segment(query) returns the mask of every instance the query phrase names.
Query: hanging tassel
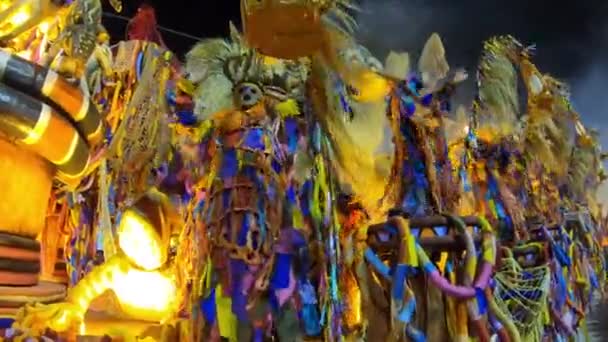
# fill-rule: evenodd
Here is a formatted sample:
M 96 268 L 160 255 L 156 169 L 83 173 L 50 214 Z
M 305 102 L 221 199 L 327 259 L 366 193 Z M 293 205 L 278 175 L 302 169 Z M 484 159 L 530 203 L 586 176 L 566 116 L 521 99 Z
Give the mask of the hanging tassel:
M 567 254 L 561 246 L 556 244 L 552 244 L 552 246 L 553 252 L 557 260 L 562 267 L 568 267 L 572 266 L 572 264 L 571 260 L 568 256 Z
M 485 294 L 485 290 L 480 288 L 475 288 L 476 299 L 478 306 L 478 314 L 480 315 L 484 315 L 487 311 L 487 300 Z
M 297 123 L 296 119 L 292 118 L 288 118 L 284 120 L 285 133 L 287 140 L 287 148 L 288 146 L 287 152 L 290 156 L 296 152 L 298 145 L 298 130 Z
M 315 293 L 314 287 L 307 281 L 300 285 L 299 290 L 300 297 L 302 302 L 301 316 L 304 324 L 304 330 L 307 336 L 318 336 L 321 332 L 320 315 L 317 306 L 317 299 Z
M 276 290 L 280 289 L 284 289 L 288 287 L 290 279 L 290 274 L 292 258 L 292 254 L 288 254 L 276 253 L 274 272 L 270 284 L 272 288 Z
M 106 260 L 113 256 L 116 252 L 116 246 L 112 227 L 110 202 L 111 198 L 109 179 L 107 172 L 107 161 L 104 157 L 100 163 L 99 172 L 99 177 L 98 181 L 99 185 L 99 203 L 98 201 L 99 222 L 96 239 L 96 250 L 103 251 Z
M 232 342 L 237 340 L 237 321 L 236 317 L 232 312 L 232 300 L 229 296 L 224 298 L 222 286 L 219 284 L 215 290 L 216 299 L 215 297 L 216 305 L 217 315 L 219 330 L 222 337 L 227 339 Z
M 216 289 L 212 289 L 210 295 L 205 298 L 201 299 L 201 311 L 207 324 L 211 325 L 215 324 L 217 317 L 217 312 L 216 307 L 217 309 L 216 296 Z
M 382 261 L 372 249 L 368 247 L 365 251 L 365 260 L 380 274 L 384 277 L 388 279 L 390 279 L 391 275 L 390 268 L 385 264 Z

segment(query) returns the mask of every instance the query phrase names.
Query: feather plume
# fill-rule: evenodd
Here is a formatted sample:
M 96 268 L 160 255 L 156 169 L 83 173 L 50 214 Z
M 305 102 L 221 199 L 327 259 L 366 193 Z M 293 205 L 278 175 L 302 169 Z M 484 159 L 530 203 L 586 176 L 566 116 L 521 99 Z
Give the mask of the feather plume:
M 601 153 L 598 147 L 598 137 L 596 132 L 591 132 L 589 136 L 591 143 L 579 137 L 576 142 L 572 152 L 568 170 L 568 187 L 570 191 L 570 196 L 576 201 L 584 203 L 588 200 L 589 189 L 596 189 L 600 182 L 601 158 Z
M 516 133 L 518 118 L 520 114 L 517 85 L 518 79 L 517 72 L 510 58 L 512 51 L 512 43 L 508 40 L 506 41 L 502 38 L 493 38 L 484 43 L 484 49 L 478 69 L 477 77 L 478 87 L 478 103 L 479 125 L 478 129 L 492 129 L 498 134 L 502 136 L 510 135 Z
M 433 33 L 427 41 L 423 49 L 418 62 L 418 69 L 422 76 L 423 83 L 429 88 L 433 88 L 438 81 L 446 77 L 450 69 L 449 65 L 446 59 L 446 52 L 440 37 L 437 33 Z
M 358 199 L 369 212 L 371 216 L 380 219 L 382 210 L 378 210 L 378 202 L 382 197 L 386 181 L 386 157 L 377 156 L 376 152 L 380 147 L 384 139 L 381 134 L 370 134 L 370 132 L 383 132 L 383 128 L 388 125 L 386 117 L 386 105 L 384 101 L 362 104 L 353 101 L 353 109 L 355 113 L 352 120 L 344 120 L 345 114 L 342 107 L 335 95 L 333 86 L 336 76 L 326 64 L 314 63 L 311 78 L 314 89 L 323 89 L 323 92 L 313 92 L 312 97 L 315 108 L 315 112 L 323 130 L 327 133 L 332 151 L 332 158 L 331 162 L 341 184 L 348 184 Z
M 195 106 L 194 110 L 196 115 L 202 120 L 207 119 L 214 113 L 232 108 L 233 104 L 232 93 L 232 89 L 233 85 L 229 78 L 224 74 L 224 63 L 228 57 L 241 54 L 240 47 L 222 39 L 208 39 L 197 44 L 187 53 L 186 58 L 185 70 L 188 74 L 191 81 L 196 85 L 196 89 L 194 93 Z
M 185 71 L 189 76 L 190 81 L 197 85 L 194 93 L 195 103 L 194 113 L 203 121 L 215 113 L 233 108 L 233 98 L 232 89 L 236 78 L 241 78 L 258 73 L 258 67 L 260 63 L 258 59 L 248 47 L 234 25 L 230 22 L 230 39 L 206 39 L 196 44 L 186 55 Z M 242 59 L 247 59 L 249 63 L 244 63 Z
M 384 70 L 384 74 L 397 79 L 404 79 L 410 71 L 410 60 L 408 52 L 399 52 L 391 51 L 388 55 L 385 62 Z
M 529 94 L 528 109 L 525 131 L 525 151 L 530 157 L 541 161 L 544 165 L 546 170 L 561 178 L 565 182 L 566 170 L 563 166 L 563 161 L 568 159 L 573 146 L 572 136 L 574 123 L 573 118 L 578 117 L 572 111 L 568 98 L 569 94 L 564 84 L 544 74 L 541 78 L 543 92 L 537 95 Z
M 303 80 L 307 77 L 308 66 L 302 61 L 287 61 L 263 56 L 250 48 L 231 22 L 230 27 L 230 40 L 216 39 L 208 39 L 197 44 L 187 53 L 185 69 L 189 76 L 190 81 L 197 86 L 194 92 L 195 104 L 195 114 L 202 120 L 208 119 L 215 113 L 227 111 L 234 108 L 233 97 L 233 86 L 242 82 L 252 82 L 265 85 L 277 86 L 296 98 L 302 95 L 304 86 Z

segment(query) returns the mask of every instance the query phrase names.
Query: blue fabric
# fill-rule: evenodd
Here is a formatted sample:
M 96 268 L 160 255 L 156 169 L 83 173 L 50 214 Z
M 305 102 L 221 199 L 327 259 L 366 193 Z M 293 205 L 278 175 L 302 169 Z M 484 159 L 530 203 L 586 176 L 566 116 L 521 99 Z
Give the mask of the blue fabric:
M 403 210 L 413 216 L 424 215 L 428 207 L 428 192 L 429 184 L 427 178 L 423 152 L 419 149 L 420 144 L 415 133 L 416 128 L 409 118 L 401 120 L 400 131 L 407 147 L 407 153 L 408 157 L 403 164 L 403 176 L 405 187 L 407 190 L 402 201 L 402 206 Z
M 338 79 L 335 83 L 335 90 L 339 100 L 341 106 L 343 111 L 348 114 L 352 116 L 353 114 L 353 110 L 347 98 L 347 92 L 349 91 L 352 93 L 358 93 L 358 90 L 351 86 L 349 87 L 345 86 L 343 82 Z
M 246 131 L 244 135 L 245 135 L 243 140 L 242 145 L 249 148 L 257 150 L 264 150 L 266 146 L 265 147 L 264 140 L 264 131 L 260 128 L 253 128 Z
M 421 101 L 423 106 L 428 107 L 431 105 L 433 98 L 433 94 L 428 94 L 424 96 L 423 96 Z
M 414 102 L 410 100 L 405 102 L 404 101 L 403 105 L 405 116 L 405 117 L 409 117 L 413 116 L 416 110 L 416 106 Z
M 217 314 L 216 311 L 216 305 L 215 294 L 216 288 L 213 288 L 211 292 L 207 298 L 202 299 L 200 304 L 201 306 L 201 311 L 205 319 L 205 321 L 212 325 L 215 322 Z
M 254 330 L 254 342 L 263 342 L 264 337 L 264 333 L 263 330 L 258 328 Z
M 108 142 L 112 141 L 113 133 L 111 127 L 108 125 L 105 131 L 105 135 L 104 133 L 105 138 Z
M 365 251 L 365 258 L 380 274 L 386 278 L 390 278 L 390 270 L 388 266 L 384 264 L 371 248 L 367 248 Z
M 181 110 L 176 113 L 179 123 L 184 126 L 193 126 L 197 124 L 198 120 L 196 116 L 192 111 L 188 110 Z
M 489 320 L 493 329 L 494 332 L 497 332 L 503 329 L 503 326 L 494 315 L 489 314 Z
M 416 304 L 415 297 L 411 297 L 405 304 L 403 308 L 399 313 L 397 318 L 402 322 L 406 323 L 410 323 L 416 309 Z
M 248 315 L 246 307 L 247 303 L 247 297 L 243 294 L 242 289 L 242 280 L 244 275 L 247 270 L 247 266 L 242 260 L 238 260 L 230 259 L 231 285 L 231 291 L 230 291 L 232 302 L 232 310 L 235 315 L 239 320 L 246 321 L 248 320 Z
M 472 187 L 468 180 L 468 176 L 466 170 L 463 168 L 461 168 L 460 171 L 460 177 L 463 185 L 463 189 L 465 192 L 469 192 L 472 191 Z
M 0 329 L 10 329 L 14 321 L 13 319 L 5 318 L 0 318 Z
M 507 217 L 507 215 L 505 210 L 503 206 L 500 202 L 496 201 L 495 204 L 497 215 L 500 219 Z
M 298 132 L 297 121 L 293 118 L 286 118 L 284 122 L 285 133 L 287 137 L 287 151 L 290 155 L 295 153 L 297 149 L 298 143 Z
M 448 227 L 444 226 L 438 226 L 433 228 L 434 231 L 437 236 L 446 236 L 448 232 Z
M 311 282 L 307 280 L 302 282 L 301 281 L 298 291 L 300 295 L 300 298 L 303 304 L 317 304 L 317 300 L 314 287 L 309 283 Z
M 488 306 L 486 297 L 484 289 L 475 287 L 476 298 L 478 304 L 479 314 L 484 316 L 487 311 L 487 306 Z
M 268 301 L 268 302 L 272 311 L 276 314 L 278 314 L 280 309 L 279 304 L 278 297 L 277 297 L 275 292 L 273 291 L 269 294 Z
M 312 146 L 314 150 L 314 152 L 319 153 L 321 152 L 321 145 L 322 133 L 321 128 L 319 124 L 315 124 L 313 131 L 312 140 Z
M 420 331 L 416 329 L 410 324 L 408 324 L 406 328 L 406 333 L 409 338 L 414 342 L 426 342 L 426 338 L 424 334 Z
M 424 268 L 425 273 L 429 274 L 430 273 L 437 271 L 437 269 L 435 265 L 431 262 L 429 261 L 423 265 L 423 270 Z
M 300 201 L 300 205 L 302 212 L 303 216 L 308 217 L 311 215 L 310 208 L 310 204 L 308 200 L 307 199 L 311 196 L 312 186 L 312 180 L 308 180 L 303 184 L 302 189 L 303 200 Z
M 168 88 L 165 95 L 168 103 L 170 106 L 174 106 L 177 104 L 176 100 L 176 96 L 174 90 L 170 88 Z
M 420 237 L 420 233 L 421 229 L 419 228 L 410 228 L 410 231 L 412 235 L 416 238 L 419 238 Z
M 280 173 L 282 169 L 282 165 L 275 159 L 273 158 L 271 161 L 271 166 L 274 172 L 279 173 Z
M 290 278 L 289 274 L 291 266 L 292 255 L 289 254 L 277 253 L 275 257 L 275 263 L 273 275 L 271 281 L 271 285 L 273 289 L 284 289 L 288 287 Z
M 243 217 L 241 228 L 239 232 L 238 231 L 237 245 L 240 246 L 245 246 L 247 243 L 247 239 L 249 231 L 250 225 L 250 214 L 245 214 Z
M 238 164 L 237 153 L 235 149 L 231 148 L 223 150 L 221 167 L 219 171 L 219 177 L 223 179 L 234 177 L 238 174 Z
M 394 300 L 402 300 L 404 293 L 404 287 L 406 279 L 408 272 L 408 266 L 404 264 L 398 264 L 395 269 L 393 276 L 392 291 L 392 296 Z
M 572 265 L 571 261 L 569 257 L 562 247 L 556 244 L 552 244 L 554 254 L 557 260 L 562 267 L 569 267 Z
M 266 212 L 265 201 L 263 197 L 264 196 L 259 196 L 257 204 L 258 209 L 257 216 L 258 222 L 257 220 L 258 226 L 260 230 L 260 240 L 258 241 L 265 241 L 267 235 L 266 216 Z
M 138 81 L 141 77 L 141 74 L 143 70 L 143 63 L 144 53 L 142 52 L 141 51 L 138 55 L 136 63 L 136 73 Z
M 445 273 L 452 273 L 453 271 L 453 266 L 452 261 L 448 260 L 445 265 Z
M 305 249 L 305 252 L 307 252 L 307 242 L 302 232 L 296 229 L 293 229 L 291 233 L 292 234 L 291 238 L 292 240 L 291 242 L 294 248 L 299 250 L 300 249 Z
M 232 302 L 232 311 L 239 321 L 248 321 L 248 313 L 246 308 L 247 304 L 247 296 L 243 295 L 241 291 L 234 291 L 231 296 Z M 238 284 L 241 285 L 240 281 Z
M 304 304 L 301 311 L 300 315 L 304 326 L 304 330 L 307 336 L 318 336 L 321 332 L 320 315 L 317 306 L 313 304 Z
M 589 270 L 589 275 L 591 287 L 595 289 L 599 289 L 600 287 L 597 275 L 596 275 L 595 271 L 591 270 Z
M 287 190 L 286 193 L 286 197 L 289 203 L 293 205 L 297 204 L 296 199 L 296 195 L 297 197 L 296 191 L 293 185 L 290 185 Z

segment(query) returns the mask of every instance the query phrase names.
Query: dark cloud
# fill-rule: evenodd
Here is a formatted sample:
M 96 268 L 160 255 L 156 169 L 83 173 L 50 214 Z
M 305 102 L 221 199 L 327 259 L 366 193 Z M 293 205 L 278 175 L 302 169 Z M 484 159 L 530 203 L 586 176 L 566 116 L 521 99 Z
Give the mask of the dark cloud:
M 363 11 L 358 17 L 360 24 L 359 39 L 382 59 L 390 49 L 409 51 L 415 58 L 431 33 L 438 32 L 443 39 L 450 65 L 466 67 L 472 73 L 476 65 L 483 41 L 493 35 L 511 34 L 525 43 L 537 45 L 536 61 L 540 69 L 568 82 L 571 86 L 575 104 L 588 125 L 597 127 L 608 137 L 608 116 L 603 113 L 608 106 L 608 96 L 603 95 L 608 84 L 608 21 L 608 3 L 601 0 L 582 0 L 574 2 L 539 0 L 459 0 L 361 0 L 361 6 Z M 463 90 L 469 94 L 460 98 L 470 98 L 475 87 L 470 81 Z M 608 146 L 607 138 L 604 145 Z
M 359 15 L 360 28 L 360 39 L 378 53 L 383 54 L 390 49 L 399 48 L 417 52 L 429 34 L 437 31 L 443 38 L 453 64 L 474 65 L 480 50 L 482 41 L 493 35 L 502 34 L 510 34 L 527 43 L 538 43 L 539 49 L 538 61 L 553 73 L 561 73 L 563 78 L 570 76 L 597 51 L 603 50 L 598 46 L 590 47 L 589 44 L 599 43 L 605 17 L 600 12 L 606 12 L 606 5 L 601 5 L 601 1 L 581 1 L 564 6 L 558 1 L 537 0 L 533 1 L 515 0 L 463 0 L 459 1 L 443 0 L 361 0 L 363 13 Z M 560 62 L 570 60 L 568 69 Z

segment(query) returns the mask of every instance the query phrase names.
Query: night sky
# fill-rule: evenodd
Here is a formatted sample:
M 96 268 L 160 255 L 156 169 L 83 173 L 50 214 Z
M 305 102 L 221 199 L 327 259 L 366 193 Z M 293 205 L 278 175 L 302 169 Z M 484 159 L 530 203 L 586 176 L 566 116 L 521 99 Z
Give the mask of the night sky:
M 575 106 L 579 109 L 587 124 L 599 128 L 604 135 L 604 145 L 608 147 L 608 119 L 603 111 L 608 107 L 608 96 L 604 95 L 608 82 L 608 0 L 582 0 L 572 1 L 552 0 L 359 0 L 363 11 L 358 17 L 360 24 L 359 39 L 382 60 L 389 49 L 405 50 L 416 56 L 431 33 L 438 32 L 443 38 L 451 65 L 464 67 L 473 72 L 484 40 L 495 34 L 512 34 L 524 43 L 537 45 L 537 55 L 535 60 L 541 69 L 571 83 Z M 239 0 L 207 0 L 203 1 L 169 0 L 146 1 L 156 7 L 159 25 L 203 38 L 226 35 L 228 28 L 228 21 L 232 20 L 238 25 L 240 21 Z M 163 31 L 164 38 L 169 47 L 180 55 L 184 54 L 195 41 Z M 125 22 L 107 17 L 104 24 L 116 39 L 124 37 Z M 142 1 L 125 1 L 123 15 L 130 17 Z M 471 82 L 465 91 L 471 94 L 474 89 Z

